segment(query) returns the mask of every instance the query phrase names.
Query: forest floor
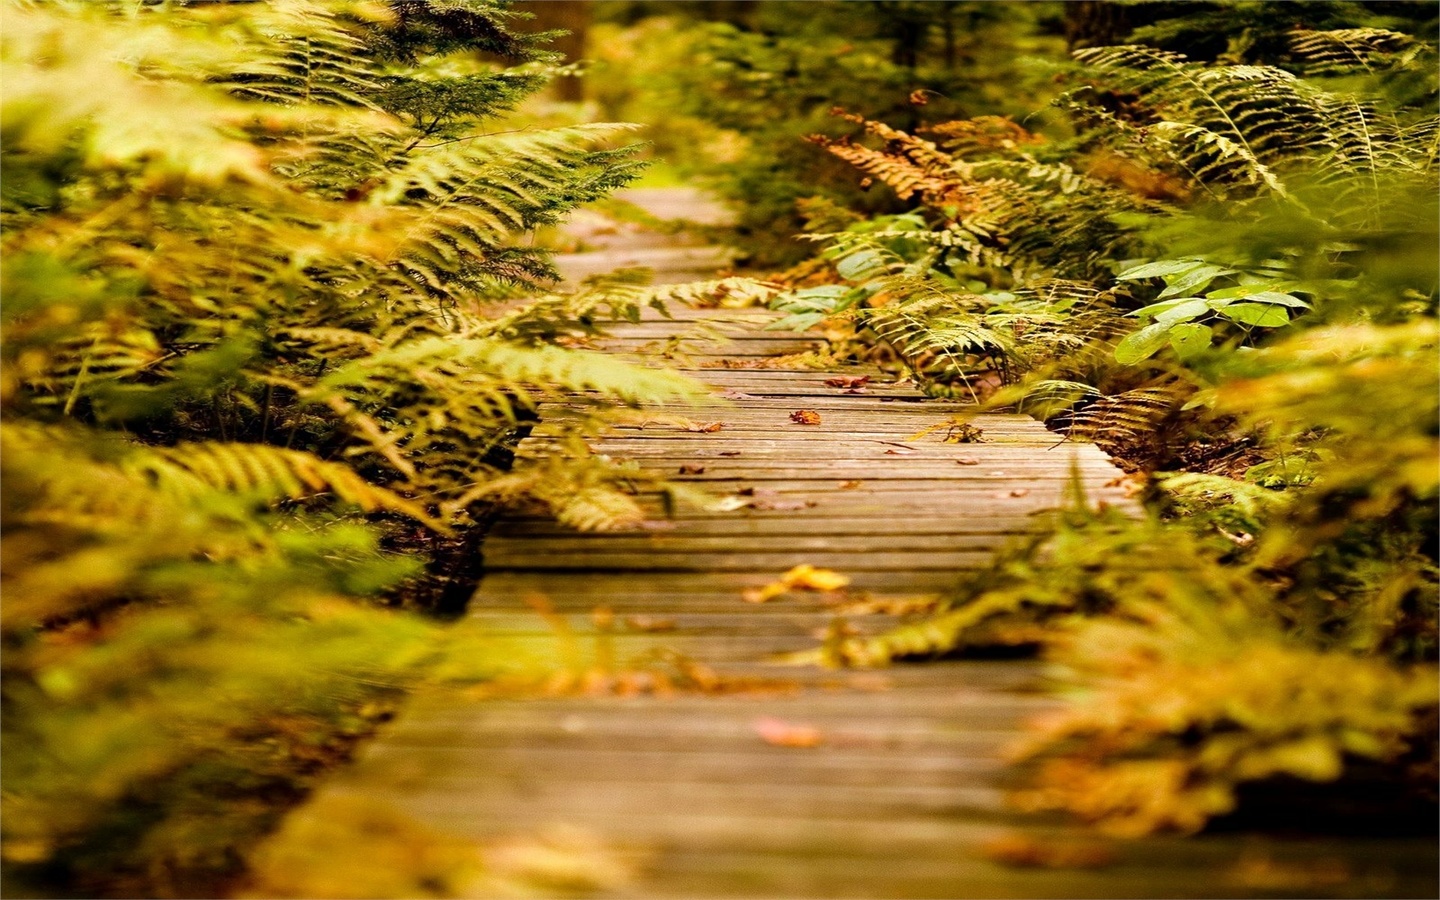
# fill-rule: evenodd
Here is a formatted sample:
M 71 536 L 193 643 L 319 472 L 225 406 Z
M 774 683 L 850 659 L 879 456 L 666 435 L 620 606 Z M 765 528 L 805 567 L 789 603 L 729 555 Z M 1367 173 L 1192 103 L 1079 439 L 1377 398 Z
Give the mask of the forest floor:
M 930 400 L 874 368 L 810 368 L 797 358 L 819 346 L 816 337 L 763 330 L 772 313 L 755 310 L 684 310 L 614 327 L 605 347 L 678 367 L 713 387 L 711 403 L 646 411 L 593 443 L 594 450 L 710 491 L 725 499 L 710 509 L 644 496 L 653 527 L 628 532 L 574 533 L 541 518 L 513 515 L 498 523 L 485 543 L 485 575 L 468 613 L 510 647 L 554 667 L 555 676 L 527 695 L 430 696 L 418 701 L 291 819 L 269 848 L 297 847 L 363 808 L 417 824 L 414 865 L 434 868 L 435 894 L 652 897 L 1087 897 L 1436 896 L 1431 839 L 1321 838 L 1238 832 L 1119 842 L 1063 819 L 1020 813 L 1006 799 L 1024 775 L 1005 761 L 1029 717 L 1055 707 L 1041 663 L 1028 659 L 947 660 L 873 670 L 838 670 L 777 660 L 777 654 L 813 651 L 829 639 L 877 632 L 1031 527 L 1036 513 L 1059 505 L 1076 476 L 1090 501 L 1126 506 L 1117 468 L 1094 446 L 1065 443 L 1028 417 L 990 414 L 975 419 L 978 435 L 945 427 L 960 404 Z M 647 265 L 665 282 L 709 277 L 731 257 L 693 233 L 640 221 L 582 219 L 561 265 L 571 280 L 622 266 Z M 655 219 L 722 223 L 723 212 L 692 190 L 633 191 L 624 199 Z M 571 409 L 546 406 L 519 455 L 544 455 Z M 469 881 L 437 873 L 466 849 L 483 861 Z M 357 856 L 351 896 L 368 895 Z M 826 584 L 826 569 L 848 577 L 846 585 Z

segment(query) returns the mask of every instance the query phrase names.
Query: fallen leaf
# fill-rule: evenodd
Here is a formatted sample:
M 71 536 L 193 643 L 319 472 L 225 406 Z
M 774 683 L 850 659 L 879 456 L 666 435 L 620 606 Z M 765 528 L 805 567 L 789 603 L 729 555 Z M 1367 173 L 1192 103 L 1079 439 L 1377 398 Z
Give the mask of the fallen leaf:
M 728 451 L 720 451 L 718 455 L 722 457 L 738 457 L 742 455 L 741 451 L 733 450 Z
M 866 692 L 879 692 L 892 690 L 895 684 L 894 679 L 888 676 L 876 673 L 864 673 L 848 677 L 846 684 L 850 689 Z
M 811 725 L 789 723 L 781 719 L 766 716 L 755 719 L 751 726 L 764 742 L 773 746 L 793 748 L 813 748 L 823 743 L 824 735 L 819 729 Z
M 724 422 L 712 422 L 708 423 L 692 423 L 686 426 L 685 430 L 689 432 L 706 433 L 713 433 L 722 430 L 724 426 Z
M 983 429 L 966 423 L 954 423 L 949 429 L 943 441 L 947 443 L 976 443 L 983 442 Z
M 867 375 L 858 377 L 840 376 L 826 379 L 824 383 L 827 386 L 845 388 L 855 388 L 863 386 L 867 384 L 871 381 L 871 377 Z
M 671 631 L 676 629 L 677 625 L 673 619 L 660 618 L 642 615 L 627 616 L 624 621 L 630 629 L 645 632 L 652 632 Z
M 840 615 L 871 615 L 880 614 L 898 616 L 911 615 L 917 613 L 933 612 L 939 604 L 939 598 L 935 596 L 921 596 L 917 597 L 866 597 L 837 606 L 834 611 Z
M 818 568 L 809 564 L 800 564 L 789 570 L 776 581 L 759 588 L 748 588 L 741 595 L 747 602 L 763 603 L 792 590 L 835 591 L 848 586 L 851 581 L 850 577 L 828 569 Z
M 741 595 L 743 600 L 748 603 L 764 603 L 779 596 L 785 592 L 784 587 L 773 583 L 768 585 L 743 589 Z
M 817 505 L 817 501 L 811 500 L 761 500 L 750 503 L 751 508 L 761 511 L 794 511 L 813 507 Z
M 752 486 L 747 486 L 738 489 L 736 493 L 741 496 L 758 497 L 774 497 L 779 495 L 779 491 L 772 489 L 759 488 Z
M 847 480 L 839 483 L 838 488 L 844 490 L 849 490 L 858 488 L 864 483 L 860 480 L 856 479 L 857 480 Z
M 821 417 L 816 410 L 799 410 L 791 413 L 790 418 L 793 423 L 805 425 L 817 425 L 821 424 Z
M 908 455 L 912 455 L 916 452 L 911 449 L 896 449 L 892 448 L 884 451 L 885 455 L 899 455 L 903 456 Z
M 1012 497 L 1022 497 L 1027 496 L 1030 492 L 1030 490 L 1021 488 L 1012 490 L 1008 493 Z
M 980 461 L 972 457 L 958 457 L 955 461 L 958 465 L 969 466 L 979 465 Z
M 679 467 L 678 474 L 685 475 L 696 475 L 705 473 L 705 466 L 699 465 L 686 464 Z
M 1273 859 L 1266 851 L 1246 850 L 1226 879 L 1230 882 L 1253 891 L 1278 892 L 1303 892 L 1307 889 L 1333 887 L 1350 881 L 1354 875 L 1344 860 L 1330 858 L 1297 862 Z
M 1021 833 L 1011 833 L 992 839 L 982 846 L 981 851 L 987 858 L 1004 865 L 1020 868 L 1091 869 L 1112 865 L 1118 858 L 1110 846 L 1099 842 L 1041 841 Z

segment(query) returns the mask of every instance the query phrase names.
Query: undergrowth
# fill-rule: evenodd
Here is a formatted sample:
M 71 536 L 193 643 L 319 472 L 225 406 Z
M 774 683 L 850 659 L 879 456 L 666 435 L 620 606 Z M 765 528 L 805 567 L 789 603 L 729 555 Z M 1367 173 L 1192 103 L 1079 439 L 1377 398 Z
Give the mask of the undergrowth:
M 748 288 L 743 282 L 649 289 L 632 273 L 556 294 L 554 268 L 526 236 L 633 179 L 639 170 L 625 124 L 507 130 L 505 114 L 553 71 L 540 40 L 510 30 L 515 14 L 502 2 L 116 3 L 9 3 L 3 39 L 3 343 L 0 347 L 0 451 L 3 455 L 4 872 L 15 889 L 72 895 L 198 896 L 221 891 L 243 870 L 243 853 L 321 768 L 332 764 L 408 690 L 432 678 L 483 679 L 512 663 L 482 636 L 387 607 L 438 593 L 416 589 L 423 577 L 447 579 L 445 604 L 464 591 L 464 573 L 425 572 L 429 556 L 459 544 L 498 503 L 532 504 L 579 528 L 621 527 L 634 519 L 637 475 L 590 456 L 576 433 L 568 457 L 503 469 L 508 444 L 547 398 L 583 405 L 595 427 L 617 408 L 689 398 L 698 388 L 684 377 L 556 344 L 651 306 Z
M 1326 783 L 1379 764 L 1434 792 L 1437 694 L 1437 361 L 1435 48 L 1433 42 L 1376 27 L 1325 31 L 1292 29 L 1285 37 L 1285 65 L 1200 61 L 1142 44 L 1079 50 L 1064 93 L 1035 131 L 1002 117 L 970 118 L 906 130 L 837 109 L 860 133 L 811 139 L 918 208 L 896 216 L 858 218 L 831 209 L 816 217 L 828 278 L 812 270 L 775 304 L 794 326 L 843 325 L 881 361 L 892 360 L 931 394 L 974 400 L 976 410 L 1015 407 L 1044 419 L 1070 439 L 1094 441 L 1146 476 L 1149 513 L 1141 520 L 1086 510 L 1083 497 L 1050 530 L 966 579 L 936 611 L 875 638 L 850 638 L 825 648 L 834 664 L 872 664 L 998 645 L 1040 645 L 1078 700 L 1039 730 L 1027 753 L 1040 762 L 1028 805 L 1071 809 L 1120 833 L 1196 829 L 1234 808 L 1246 785 L 1280 778 Z

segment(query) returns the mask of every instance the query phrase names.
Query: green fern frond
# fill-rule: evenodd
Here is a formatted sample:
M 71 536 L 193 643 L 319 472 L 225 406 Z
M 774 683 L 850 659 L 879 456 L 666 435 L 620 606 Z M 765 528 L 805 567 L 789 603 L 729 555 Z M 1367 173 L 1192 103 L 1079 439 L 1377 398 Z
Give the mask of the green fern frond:
M 309 500 L 325 492 L 368 513 L 380 511 L 403 515 L 437 528 L 440 523 L 420 505 L 385 488 L 372 484 L 346 465 L 322 460 L 310 453 L 265 445 L 206 442 L 182 444 L 173 447 L 137 449 L 119 464 L 122 471 L 153 483 L 158 490 L 181 499 L 195 499 L 215 490 L 256 498 L 268 503 L 284 500 Z
M 1384 28 L 1365 27 L 1322 31 L 1299 29 L 1290 32 L 1290 50 L 1293 55 L 1312 64 L 1318 72 L 1342 72 L 1357 69 L 1373 72 L 1408 65 L 1421 45 L 1413 37 Z
M 1131 446 L 1159 432 L 1183 401 L 1185 393 L 1174 387 L 1143 387 L 1113 395 L 1100 397 L 1074 414 L 1069 421 L 1067 432 L 1071 437 L 1096 443 L 1104 447 L 1122 447 Z

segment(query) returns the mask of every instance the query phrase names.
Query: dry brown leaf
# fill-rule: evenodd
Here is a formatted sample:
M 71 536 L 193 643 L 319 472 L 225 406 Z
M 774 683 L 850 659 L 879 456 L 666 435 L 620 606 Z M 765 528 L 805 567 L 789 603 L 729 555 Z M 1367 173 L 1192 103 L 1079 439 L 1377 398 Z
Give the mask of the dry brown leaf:
M 802 409 L 791 413 L 790 418 L 793 423 L 804 425 L 821 425 L 821 418 L 818 412 L 814 410 Z
M 1097 842 L 1042 841 L 1020 833 L 1009 833 L 990 840 L 982 848 L 982 852 L 988 859 L 1011 867 L 1065 869 L 1088 869 L 1104 867 L 1116 862 L 1117 856 L 1109 845 Z
M 792 590 L 832 591 L 839 590 L 849 585 L 851 580 L 849 577 L 828 569 L 817 568 L 809 564 L 801 564 L 792 568 L 776 581 L 762 587 L 746 589 L 741 596 L 748 602 L 763 603 Z
M 895 686 L 895 682 L 892 677 L 876 673 L 862 673 L 849 677 L 845 682 L 845 686 L 850 689 L 865 692 L 880 692 L 892 690 Z
M 796 511 L 816 506 L 818 501 L 810 500 L 793 500 L 778 499 L 774 500 L 758 500 L 750 504 L 751 508 L 760 511 Z
M 948 430 L 943 442 L 950 443 L 976 443 L 983 442 L 983 429 L 966 423 L 954 423 Z
M 871 380 L 870 376 L 863 376 L 855 377 L 841 376 L 827 379 L 823 382 L 827 386 L 846 389 L 846 393 L 864 393 L 864 388 Z
M 696 475 L 705 473 L 705 466 L 701 465 L 686 464 L 679 467 L 678 474 L 683 475 Z
M 728 451 L 720 451 L 718 455 L 722 457 L 738 457 L 742 455 L 741 451 L 733 450 Z
M 842 490 L 849 490 L 859 488 L 863 483 L 863 481 L 856 479 L 839 482 L 838 488 Z
M 752 727 L 764 742 L 773 746 L 793 748 L 813 748 L 823 743 L 824 735 L 819 729 L 811 725 L 790 723 L 778 718 L 765 716 L 757 718 L 752 722 Z
M 674 631 L 677 626 L 675 620 L 642 615 L 627 616 L 624 621 L 627 627 L 636 631 L 651 632 Z
M 724 426 L 724 422 L 712 422 L 708 423 L 692 423 L 686 426 L 685 430 L 689 432 L 704 433 L 713 433 L 722 430 Z
M 980 461 L 978 459 L 971 457 L 958 457 L 955 461 L 958 465 L 967 466 L 972 466 L 979 465 Z

